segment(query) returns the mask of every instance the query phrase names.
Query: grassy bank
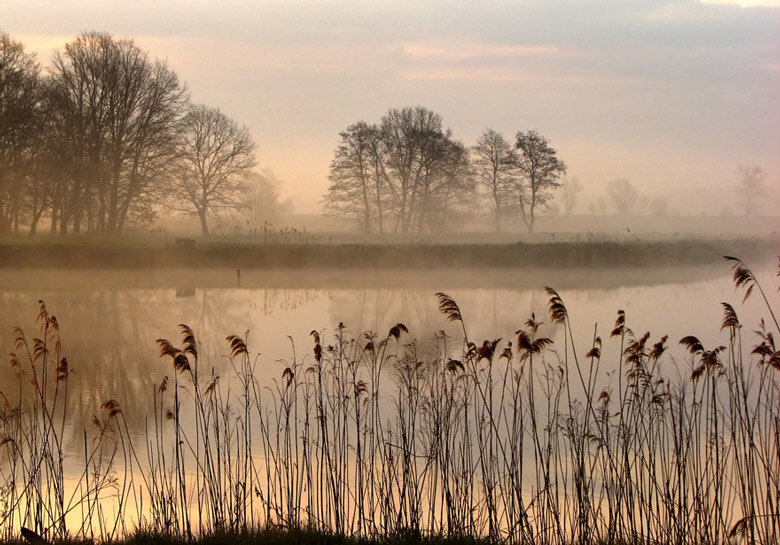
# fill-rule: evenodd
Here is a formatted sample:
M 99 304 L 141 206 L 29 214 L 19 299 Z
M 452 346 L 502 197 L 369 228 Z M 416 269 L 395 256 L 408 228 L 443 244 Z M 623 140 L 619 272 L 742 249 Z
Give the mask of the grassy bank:
M 0 268 L 96 268 L 136 269 L 153 268 L 208 268 L 279 269 L 312 268 L 347 269 L 530 268 L 644 267 L 693 265 L 718 263 L 722 255 L 738 254 L 747 260 L 754 261 L 776 255 L 780 248 L 780 241 L 772 239 L 560 242 L 501 244 L 479 244 L 445 245 L 425 244 L 403 245 L 252 244 L 188 239 L 170 244 L 105 239 L 56 242 L 0 242 Z

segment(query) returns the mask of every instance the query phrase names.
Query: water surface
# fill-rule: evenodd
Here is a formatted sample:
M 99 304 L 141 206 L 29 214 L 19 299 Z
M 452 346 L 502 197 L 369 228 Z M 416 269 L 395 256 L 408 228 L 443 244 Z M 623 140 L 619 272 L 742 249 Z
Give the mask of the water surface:
M 461 341 L 461 325 L 449 322 L 438 312 L 436 292 L 447 292 L 460 306 L 469 340 L 480 344 L 484 339 L 510 341 L 531 315 L 544 322 L 539 334 L 552 338 L 562 351 L 562 328 L 548 324 L 546 285 L 557 289 L 568 309 L 573 329 L 575 346 L 583 354 L 590 348 L 594 334 L 604 337 L 604 362 L 617 361 L 619 344 L 608 340 L 618 309 L 626 310 L 627 324 L 638 336 L 650 331 L 652 343 L 669 334 L 670 357 L 664 365 L 677 366 L 681 374 L 688 374 L 684 352 L 676 343 L 685 335 L 697 335 L 708 348 L 727 343 L 727 335 L 721 332 L 722 300 L 733 303 L 743 323 L 752 331 L 766 311 L 756 295 L 742 305 L 742 293 L 735 290 L 727 262 L 723 266 L 648 270 L 624 269 L 608 270 L 526 271 L 490 270 L 413 272 L 275 271 L 271 272 L 224 270 L 202 271 L 3 271 L 0 275 L 0 344 L 7 354 L 13 349 L 12 328 L 19 325 L 31 339 L 35 334 L 39 299 L 59 320 L 63 350 L 74 373 L 69 382 L 72 399 L 79 402 L 72 408 L 74 430 L 87 424 L 106 398 L 119 400 L 138 434 L 142 433 L 146 413 L 151 409 L 153 388 L 172 373 L 169 359 L 159 359 L 156 340 L 163 337 L 178 345 L 181 339 L 179 324 L 187 324 L 196 332 L 204 372 L 224 373 L 228 367 L 226 336 L 234 334 L 247 338 L 251 353 L 258 355 L 257 378 L 271 385 L 290 361 L 312 360 L 312 331 L 319 331 L 325 345 L 330 344 L 340 322 L 353 337 L 370 330 L 383 336 L 398 322 L 410 329 L 404 341 L 419 340 L 423 349 L 439 330 Z M 772 271 L 768 269 L 759 274 L 774 305 L 779 301 Z M 17 380 L 9 369 L 0 376 L 2 391 L 12 391 Z

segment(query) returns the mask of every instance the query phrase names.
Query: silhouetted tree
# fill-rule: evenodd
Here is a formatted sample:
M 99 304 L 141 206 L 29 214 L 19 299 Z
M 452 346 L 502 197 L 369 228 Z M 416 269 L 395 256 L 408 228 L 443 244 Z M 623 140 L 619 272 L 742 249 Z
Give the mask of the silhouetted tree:
M 34 170 L 41 147 L 39 138 L 42 120 L 41 109 L 42 88 L 39 67 L 34 55 L 26 53 L 22 44 L 11 39 L 9 35 L 0 32 L 0 232 L 11 230 L 18 231 L 22 217 L 27 213 L 40 210 L 39 202 L 28 202 L 28 198 L 36 198 L 39 193 L 29 191 L 35 182 Z
M 476 145 L 472 149 L 472 164 L 476 181 L 487 192 L 487 199 L 493 215 L 495 232 L 500 233 L 504 220 L 513 209 L 517 177 L 518 156 L 514 147 L 500 133 L 488 128 L 479 138 Z
M 627 179 L 616 179 L 607 184 L 606 191 L 611 203 L 619 214 L 624 215 L 628 215 L 633 212 L 639 198 L 639 193 Z
M 416 214 L 423 212 L 420 208 L 420 201 L 424 199 L 424 189 L 430 180 L 437 159 L 440 155 L 441 143 L 447 136 L 443 132 L 441 116 L 423 107 L 408 107 L 400 109 L 391 109 L 383 117 L 381 123 L 382 138 L 385 146 L 384 169 L 384 180 L 392 200 L 392 212 L 396 218 L 395 231 L 405 234 L 412 231 Z
M 421 205 L 422 210 L 418 217 L 418 233 L 422 233 L 424 227 L 431 232 L 445 232 L 458 225 L 469 215 L 473 208 L 472 197 L 476 194 L 475 180 L 470 162 L 469 151 L 462 143 L 448 138 L 442 144 L 440 162 L 440 170 L 436 176 L 432 177 L 433 181 L 427 180 Z
M 381 234 L 385 229 L 386 220 L 394 222 L 393 232 L 405 234 L 439 230 L 450 224 L 451 215 L 464 191 L 473 191 L 473 184 L 469 184 L 468 153 L 464 146 L 453 139 L 450 131 L 443 128 L 441 116 L 423 107 L 409 107 L 388 110 L 377 127 L 360 121 L 341 133 L 341 142 L 335 151 L 330 171 L 330 185 L 323 199 L 326 210 L 331 214 L 356 218 L 365 232 L 370 232 L 375 224 Z
M 173 156 L 175 136 L 186 95 L 175 73 L 160 61 L 153 61 L 131 40 L 114 38 L 107 33 L 86 32 L 54 54 L 51 79 L 49 108 L 51 113 L 59 118 L 52 124 L 61 132 L 56 136 L 68 146 L 66 170 L 69 174 L 69 196 L 58 203 L 65 207 L 57 211 L 63 232 L 71 221 L 75 232 L 79 232 L 86 218 L 88 230 L 120 232 L 128 221 L 151 219 L 153 213 L 152 204 L 158 200 L 157 183 L 165 174 Z
M 171 208 L 199 217 L 203 234 L 209 235 L 208 220 L 221 212 L 241 209 L 247 206 L 247 177 L 256 163 L 255 152 L 256 146 L 247 128 L 240 125 L 217 109 L 201 105 L 191 106 L 183 121 L 174 173 L 171 184 Z
M 767 186 L 766 182 L 767 174 L 761 166 L 742 166 L 737 169 L 740 177 L 737 187 L 738 192 L 744 203 L 745 216 L 749 216 L 757 213 L 760 208 L 760 201 L 767 193 Z
M 650 215 L 657 217 L 663 217 L 669 215 L 669 205 L 667 200 L 662 198 L 656 198 L 650 202 L 648 206 Z
M 370 235 L 374 223 L 381 234 L 384 230 L 383 219 L 383 195 L 382 188 L 384 180 L 382 153 L 383 146 L 380 132 L 376 126 L 361 121 L 350 126 L 340 134 L 341 141 L 334 152 L 334 158 L 331 163 L 329 176 L 330 184 L 323 200 L 326 213 L 331 215 L 358 219 L 362 231 Z
M 276 178 L 273 172 L 268 169 L 264 169 L 259 172 L 252 172 L 247 175 L 247 182 L 250 193 L 249 204 L 250 208 L 249 213 L 250 226 L 258 227 L 267 224 L 272 224 L 291 214 L 293 210 L 293 205 L 289 198 L 282 200 L 280 194 L 282 182 Z
M 565 163 L 557 158 L 557 151 L 549 145 L 548 140 L 533 130 L 526 133 L 521 132 L 517 133 L 515 146 L 518 151 L 518 166 L 519 182 L 517 186 L 518 210 L 529 232 L 533 232 L 536 217 L 539 212 L 545 210 L 553 196 L 552 192 L 560 186 L 558 179 L 566 173 L 567 168 Z
M 582 186 L 577 177 L 565 178 L 561 183 L 561 188 L 563 204 L 563 211 L 565 215 L 571 215 L 578 202 L 579 193 L 582 191 Z

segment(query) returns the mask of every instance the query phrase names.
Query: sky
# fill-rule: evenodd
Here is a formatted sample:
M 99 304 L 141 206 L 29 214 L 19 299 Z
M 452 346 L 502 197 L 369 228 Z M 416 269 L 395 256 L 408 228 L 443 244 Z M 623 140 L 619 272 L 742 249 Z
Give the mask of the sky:
M 131 38 L 152 57 L 167 61 L 186 84 L 193 102 L 215 107 L 249 128 L 258 146 L 259 167 L 272 170 L 298 213 L 317 213 L 328 184 L 327 175 L 340 132 L 356 121 L 378 122 L 389 108 L 420 105 L 439 113 L 456 138 L 471 147 L 484 130 L 491 127 L 508 137 L 533 129 L 546 136 L 584 188 L 577 211 L 586 213 L 612 179 L 627 178 L 647 199 L 666 198 L 672 211 L 713 215 L 727 211 L 738 212 L 737 167 L 757 164 L 766 170 L 772 191 L 763 211 L 777 214 L 780 191 L 780 0 L 730 1 L 664 0 L 291 0 L 285 1 L 217 0 L 0 0 L 0 30 L 26 45 L 46 68 L 52 53 L 84 31 L 105 31 L 119 38 Z

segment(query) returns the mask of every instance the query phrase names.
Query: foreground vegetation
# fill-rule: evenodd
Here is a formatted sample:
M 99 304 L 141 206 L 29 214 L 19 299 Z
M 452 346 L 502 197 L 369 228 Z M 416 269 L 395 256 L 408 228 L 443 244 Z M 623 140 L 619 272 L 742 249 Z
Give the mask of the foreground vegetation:
M 257 531 L 221 532 L 200 536 L 196 541 L 203 545 L 289 545 L 293 543 L 299 545 L 491 545 L 490 540 L 471 537 L 424 536 L 419 534 L 407 533 L 391 536 L 377 536 L 373 537 L 340 535 L 309 529 L 285 529 L 272 527 Z M 183 536 L 156 533 L 139 530 L 127 536 L 111 541 L 111 545 L 177 545 L 192 544 L 192 540 Z M 92 545 L 92 540 L 76 539 L 56 540 L 57 545 Z M 29 545 L 29 541 L 19 540 L 3 541 L 7 545 Z
M 570 315 L 559 293 L 547 287 L 549 320 L 562 330 L 561 344 L 539 335 L 541 320 L 531 314 L 510 340 L 468 338 L 468 317 L 448 294 L 437 294 L 443 318 L 461 326 L 462 335 L 451 337 L 442 332 L 428 343 L 415 341 L 400 322 L 386 333 L 366 332 L 353 337 L 342 323 L 330 340 L 312 330 L 312 350 L 300 358 L 295 345 L 281 375 L 271 384 L 258 384 L 255 371 L 263 364 L 245 337 L 229 335 L 229 372 L 216 374 L 217 362 L 203 361 L 194 331 L 183 324 L 180 344 L 159 338 L 160 355 L 172 369 L 158 384 L 143 436 L 131 433 L 119 399 L 105 400 L 91 430 L 74 430 L 69 424 L 68 384 L 73 372 L 61 349 L 58 320 L 40 303 L 40 336 L 30 339 L 18 328 L 10 364 L 18 379 L 16 391 L 4 392 L 0 419 L 3 460 L 0 469 L 0 539 L 13 540 L 25 526 L 50 539 L 107 540 L 166 536 L 171 542 L 193 536 L 250 535 L 263 527 L 292 532 L 292 540 L 395 539 L 430 537 L 517 543 L 771 543 L 780 540 L 780 354 L 774 342 L 780 328 L 767 294 L 744 262 L 729 257 L 738 289 L 765 302 L 767 319 L 745 338 L 734 307 L 723 302 L 722 345 L 705 347 L 695 336 L 682 337 L 683 358 L 671 355 L 669 338 L 635 333 L 625 312 L 620 310 L 606 340 L 597 327 L 586 349 L 572 343 Z M 607 341 L 620 345 L 618 361 L 601 361 Z M 65 454 L 71 437 L 82 445 L 80 456 Z

